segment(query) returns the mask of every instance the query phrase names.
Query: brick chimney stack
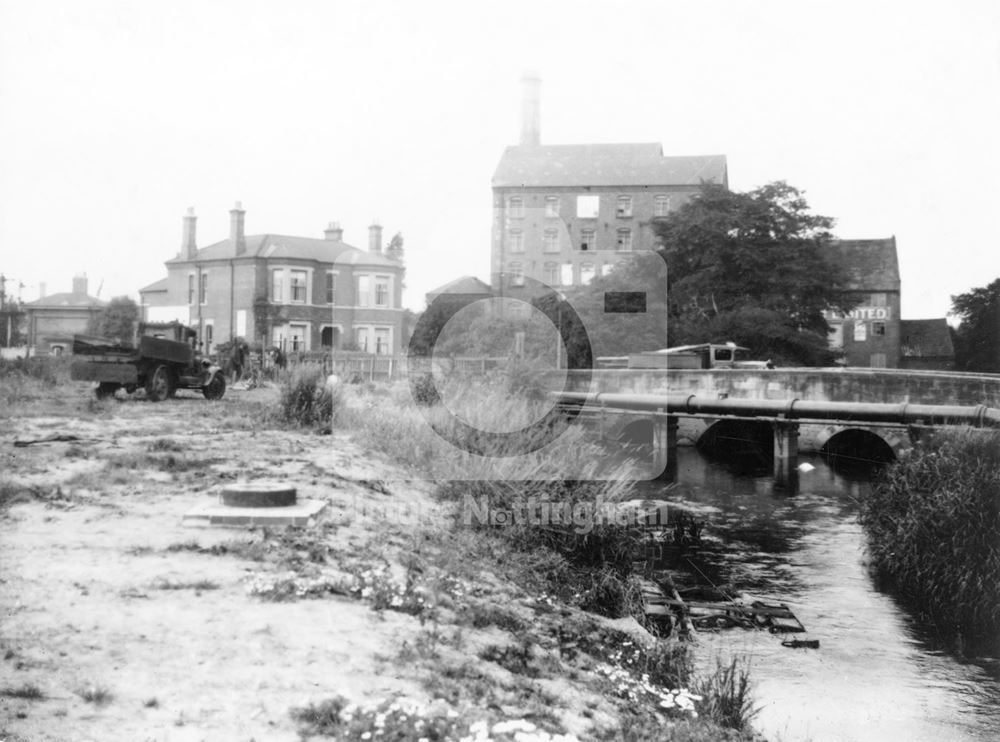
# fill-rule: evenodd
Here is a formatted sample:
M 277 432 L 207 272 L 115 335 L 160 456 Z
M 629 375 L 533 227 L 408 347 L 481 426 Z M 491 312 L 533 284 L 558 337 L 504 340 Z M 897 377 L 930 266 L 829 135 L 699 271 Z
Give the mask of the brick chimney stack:
M 375 220 L 369 228 L 369 252 L 373 254 L 382 254 L 382 226 Z
M 526 72 L 521 80 L 522 94 L 522 121 L 520 146 L 540 146 L 540 92 L 541 80 L 537 72 Z
M 72 293 L 86 295 L 88 290 L 88 280 L 85 273 L 80 273 L 74 276 L 72 284 Z
M 243 255 L 246 251 L 246 244 L 244 228 L 244 222 L 245 212 L 242 208 L 241 202 L 237 201 L 234 207 L 230 212 L 231 220 L 231 225 L 230 238 L 235 247 L 235 255 Z
M 182 242 L 181 258 L 188 260 L 194 260 L 197 251 L 196 242 L 196 218 L 193 207 L 189 207 L 183 219 Z
M 333 221 L 329 223 L 328 228 L 324 231 L 325 239 L 329 241 L 341 242 L 343 239 L 343 230 L 338 221 Z

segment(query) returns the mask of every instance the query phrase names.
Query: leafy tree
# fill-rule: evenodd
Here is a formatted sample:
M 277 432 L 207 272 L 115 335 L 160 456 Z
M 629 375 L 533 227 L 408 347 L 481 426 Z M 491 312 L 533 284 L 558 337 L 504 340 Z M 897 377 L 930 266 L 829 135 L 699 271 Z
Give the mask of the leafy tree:
M 956 344 L 956 365 L 960 371 L 1000 372 L 1000 277 L 987 285 L 952 297 L 953 314 L 961 320 L 955 336 Z
M 825 250 L 831 239 L 832 218 L 811 214 L 803 193 L 781 181 L 744 193 L 733 192 L 717 184 L 703 184 L 699 194 L 669 216 L 655 220 L 652 227 L 662 242 L 660 254 L 665 262 L 668 321 L 667 332 L 671 344 L 732 341 L 751 348 L 757 357 L 770 357 L 778 363 L 829 364 L 837 357 L 828 347 L 829 328 L 823 310 L 848 311 L 853 305 L 847 272 Z
M 108 305 L 92 317 L 88 330 L 93 334 L 127 343 L 131 342 L 135 333 L 135 326 L 141 317 L 139 307 L 134 300 L 127 296 L 119 296 L 111 299 Z

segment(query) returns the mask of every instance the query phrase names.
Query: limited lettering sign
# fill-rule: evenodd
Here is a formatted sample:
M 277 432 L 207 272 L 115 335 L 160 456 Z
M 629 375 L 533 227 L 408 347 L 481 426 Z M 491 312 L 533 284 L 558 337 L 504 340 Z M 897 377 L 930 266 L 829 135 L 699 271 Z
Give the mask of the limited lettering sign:
M 875 307 L 858 307 L 845 314 L 843 314 L 829 310 L 823 310 L 824 318 L 828 320 L 888 320 L 891 316 L 891 308 L 883 306 Z

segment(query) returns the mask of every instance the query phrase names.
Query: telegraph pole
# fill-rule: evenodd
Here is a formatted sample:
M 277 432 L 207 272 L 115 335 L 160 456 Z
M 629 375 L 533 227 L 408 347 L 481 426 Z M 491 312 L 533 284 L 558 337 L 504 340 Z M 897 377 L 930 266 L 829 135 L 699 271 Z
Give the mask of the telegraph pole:
M 11 338 L 11 326 L 10 317 L 7 311 L 7 306 L 5 286 L 7 280 L 5 275 L 0 272 L 0 314 L 6 318 L 6 334 L 3 340 L 3 347 L 9 347 Z

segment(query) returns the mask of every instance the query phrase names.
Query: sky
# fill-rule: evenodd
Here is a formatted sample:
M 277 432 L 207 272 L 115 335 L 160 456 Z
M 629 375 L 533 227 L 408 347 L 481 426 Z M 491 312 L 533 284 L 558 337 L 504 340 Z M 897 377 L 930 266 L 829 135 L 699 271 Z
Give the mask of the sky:
M 320 236 L 329 221 L 340 221 L 346 242 L 364 249 L 372 220 L 404 236 L 407 266 L 405 305 L 419 311 L 427 291 L 462 275 L 489 277 L 491 177 L 505 146 L 518 143 L 521 76 L 529 69 L 540 74 L 542 143 L 660 142 L 668 155 L 726 154 L 731 188 L 744 191 L 780 179 L 804 191 L 814 212 L 834 217 L 839 238 L 897 237 L 904 318 L 944 317 L 952 297 L 999 277 L 996 175 L 1000 168 L 1000 3 L 990 0 L 864 2 L 562 1 L 215 1 L 0 0 L 0 269 L 9 279 L 7 291 L 34 300 L 43 281 L 49 293 L 70 290 L 74 274 L 87 273 L 91 295 L 131 295 L 166 274 L 163 266 L 180 248 L 182 215 L 194 206 L 200 247 L 228 237 L 230 208 L 242 201 L 248 232 Z

